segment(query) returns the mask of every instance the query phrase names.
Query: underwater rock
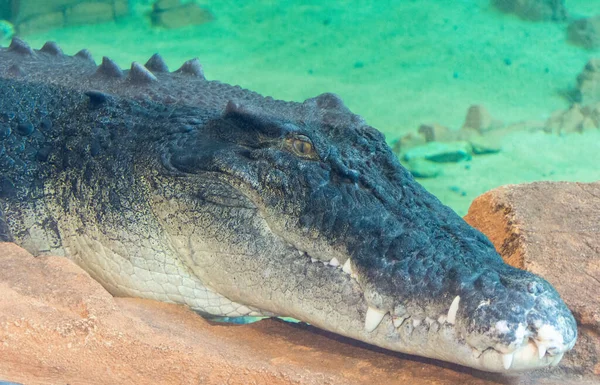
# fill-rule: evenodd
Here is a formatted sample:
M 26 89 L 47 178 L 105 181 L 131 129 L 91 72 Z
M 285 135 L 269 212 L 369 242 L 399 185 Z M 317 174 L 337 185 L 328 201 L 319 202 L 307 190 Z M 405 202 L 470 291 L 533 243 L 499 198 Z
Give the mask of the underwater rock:
M 405 135 L 392 143 L 392 149 L 408 167 L 415 176 L 426 177 L 433 177 L 439 175 L 440 170 L 431 167 L 430 162 L 455 162 L 470 159 L 471 154 L 479 155 L 496 153 L 501 151 L 501 142 L 504 135 L 512 131 L 511 127 L 502 129 L 502 122 L 493 119 L 487 110 L 482 105 L 474 105 L 469 108 L 462 128 L 458 130 L 453 130 L 437 123 L 429 124 L 422 124 L 419 128 L 417 133 L 412 132 Z M 416 161 L 417 158 L 429 160 L 424 163 Z M 429 154 L 430 158 L 425 157 L 425 153 Z
M 112 2 L 108 3 L 100 2 L 86 2 L 77 4 L 65 9 L 65 25 L 78 25 L 100 23 L 112 21 L 114 18 L 114 5 Z
M 424 137 L 427 142 L 438 141 L 436 142 L 454 141 L 457 134 L 449 128 L 436 123 L 432 124 L 422 124 L 418 129 L 418 133 Z
M 120 18 L 129 15 L 130 11 L 129 6 L 129 0 L 114 0 L 114 17 L 116 18 Z
M 421 158 L 413 158 L 402 162 L 405 167 L 410 171 L 412 175 L 418 178 L 433 178 L 438 176 L 442 173 L 442 169 L 438 163 L 428 160 Z
M 18 31 L 20 35 L 26 35 L 45 31 L 50 29 L 61 28 L 65 26 L 65 18 L 63 12 L 53 12 L 35 16 L 23 21 L 18 24 Z
M 400 155 L 403 152 L 407 151 L 408 149 L 423 145 L 427 142 L 426 138 L 421 134 L 412 132 L 407 134 L 392 142 L 391 145 L 393 151 L 396 155 Z
M 503 186 L 490 191 L 475 199 L 464 219 L 488 236 L 507 263 L 543 276 L 558 290 L 575 317 L 578 325 L 578 340 L 573 351 L 566 355 L 559 365 L 564 372 L 593 375 L 596 382 L 600 381 L 600 297 L 600 228 L 597 223 L 600 216 L 600 183 L 537 182 L 529 184 Z
M 579 104 L 575 104 L 566 110 L 560 110 L 553 113 L 547 121 L 545 125 L 544 131 L 557 134 L 580 133 L 584 132 L 584 131 L 598 128 L 596 121 L 595 109 L 591 108 L 582 108 Z
M 521 18 L 526 20 L 537 21 L 565 21 L 568 16 L 564 0 L 492 0 L 492 4 L 502 11 L 507 13 L 511 13 L 515 14 Z
M 495 137 L 489 137 L 480 135 L 470 137 L 468 142 L 470 143 L 473 154 L 477 155 L 492 154 L 500 152 L 502 148 L 499 138 Z
M 568 40 L 573 44 L 589 49 L 600 48 L 600 15 L 597 16 L 575 20 L 570 23 L 567 30 Z
M 502 122 L 493 119 L 491 115 L 487 109 L 482 105 L 473 105 L 469 107 L 462 129 L 466 129 L 471 128 L 476 130 L 481 133 L 484 133 L 493 129 L 496 129 L 502 126 Z
M 577 77 L 576 99 L 582 104 L 587 104 L 600 102 L 600 58 L 593 58 L 588 61 L 583 70 Z
M 180 2 L 179 1 L 171 0 L 165 0 L 157 2 L 154 7 L 150 17 L 154 26 L 156 26 L 171 29 L 183 27 L 191 25 L 196 25 L 206 23 L 212 21 L 214 18 L 212 14 L 207 10 L 194 3 L 180 4 L 175 4 Z
M 545 129 L 546 132 L 560 134 L 575 132 L 582 132 L 583 121 L 585 117 L 582 112 L 579 104 L 575 104 L 567 110 L 555 111 L 547 121 Z
M 55 28 L 59 28 L 70 25 L 75 25 L 104 22 L 112 21 L 116 18 L 129 14 L 129 4 L 128 0 L 52 0 L 38 1 L 12 0 L 12 9 L 10 21 L 14 23 L 20 35 L 25 35 Z
M 600 128 L 600 102 L 590 105 L 584 106 L 582 109 L 583 114 L 592 121 L 596 128 Z
M 402 157 L 403 160 L 410 163 L 416 159 L 424 159 L 433 162 L 443 163 L 450 162 L 458 162 L 471 159 L 471 145 L 467 142 L 450 142 L 446 143 L 438 142 L 430 142 L 425 145 L 413 148 L 407 151 Z
M 153 12 L 159 12 L 179 7 L 182 5 L 181 0 L 157 0 L 153 5 Z

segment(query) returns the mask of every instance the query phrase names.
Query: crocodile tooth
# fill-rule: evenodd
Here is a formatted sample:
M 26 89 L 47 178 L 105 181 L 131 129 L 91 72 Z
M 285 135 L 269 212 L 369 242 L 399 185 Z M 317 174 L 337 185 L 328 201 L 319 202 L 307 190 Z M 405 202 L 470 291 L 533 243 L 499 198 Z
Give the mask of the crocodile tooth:
M 157 53 L 153 54 L 144 66 L 149 70 L 155 73 L 164 73 L 169 72 L 168 66 L 167 65 L 162 57 L 162 56 Z
M 563 357 L 564 353 L 564 352 L 555 356 L 551 364 L 552 368 L 553 367 L 557 366 Z
M 409 316 L 403 316 L 399 317 L 392 317 L 392 320 L 394 327 L 399 328 L 404 322 L 408 317 Z
M 138 84 L 149 84 L 158 80 L 149 70 L 137 62 L 133 62 L 130 69 L 128 77 L 131 82 Z
M 538 351 L 538 355 L 539 359 L 542 359 L 546 353 L 547 349 L 547 345 L 544 342 L 540 341 L 534 340 L 535 345 L 536 344 Z
M 413 319 L 412 323 L 413 327 L 418 327 L 422 322 L 422 320 L 420 319 Z
M 63 54 L 62 50 L 61 49 L 56 42 L 51 41 L 47 41 L 44 45 L 40 50 L 40 51 L 56 56 L 62 56 Z
M 351 265 L 351 260 L 349 257 L 345 262 L 342 268 L 343 271 L 347 274 L 353 275 L 353 271 Z
M 101 65 L 97 68 L 96 74 L 104 75 L 109 77 L 116 78 L 121 78 L 124 76 L 123 72 L 116 63 L 111 59 L 105 56 L 102 61 Z
M 450 324 L 455 324 L 457 311 L 458 311 L 458 307 L 460 302 L 460 296 L 456 296 L 452 302 L 451 304 L 448 312 L 446 321 Z
M 503 354 L 502 357 L 503 366 L 505 370 L 509 370 L 512 364 L 514 357 L 514 351 L 513 353 Z
M 314 262 L 312 263 L 319 261 L 315 258 L 311 257 L 311 262 Z
M 13 38 L 10 45 L 8 49 L 10 51 L 16 52 L 23 55 L 34 55 L 34 51 L 33 50 L 26 42 L 21 39 L 17 37 L 13 37 Z
M 332 258 L 329 262 L 330 265 L 335 267 L 339 266 L 339 262 L 335 256 L 334 258 Z
M 180 73 L 196 77 L 205 78 L 202 66 L 200 63 L 198 58 L 194 58 L 185 62 L 179 69 L 174 72 Z
M 305 254 L 301 251 L 301 250 L 297 250 L 297 251 L 301 257 L 302 256 Z
M 379 324 L 380 324 L 386 313 L 372 307 L 369 307 L 365 319 L 365 329 L 367 332 L 371 332 L 376 329 Z

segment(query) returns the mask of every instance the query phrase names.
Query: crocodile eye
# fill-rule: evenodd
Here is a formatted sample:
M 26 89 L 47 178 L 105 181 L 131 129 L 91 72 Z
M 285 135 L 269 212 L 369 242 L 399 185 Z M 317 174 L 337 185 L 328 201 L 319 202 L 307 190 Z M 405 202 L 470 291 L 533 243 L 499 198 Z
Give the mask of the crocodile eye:
M 305 136 L 299 136 L 291 138 L 287 140 L 289 146 L 294 153 L 299 156 L 309 158 L 316 159 L 317 155 L 313 145 L 309 138 Z

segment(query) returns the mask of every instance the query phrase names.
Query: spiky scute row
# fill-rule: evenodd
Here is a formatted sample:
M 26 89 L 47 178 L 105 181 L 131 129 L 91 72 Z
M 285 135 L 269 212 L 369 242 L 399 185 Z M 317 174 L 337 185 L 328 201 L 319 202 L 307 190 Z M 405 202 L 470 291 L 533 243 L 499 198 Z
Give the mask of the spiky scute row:
M 154 54 L 143 66 L 136 62 L 133 62 L 127 76 L 128 80 L 136 84 L 145 84 L 157 81 L 157 79 L 152 72 L 165 73 L 169 72 L 165 60 L 158 54 Z M 124 72 L 115 61 L 107 57 L 103 57 L 101 65 L 97 69 L 96 74 L 103 76 L 114 78 L 122 78 L 126 77 Z M 197 58 L 195 58 L 185 62 L 175 73 L 178 73 L 205 79 L 202 66 Z M 8 49 L 12 52 L 27 56 L 31 56 L 35 55 L 35 50 L 30 47 L 27 43 L 18 37 L 14 37 Z M 64 54 L 61 48 L 54 42 L 48 40 L 39 51 L 54 56 L 63 56 Z M 94 62 L 92 55 L 87 49 L 83 49 L 73 56 L 87 61 Z M 12 71 L 16 74 L 24 75 L 23 71 L 18 66 Z

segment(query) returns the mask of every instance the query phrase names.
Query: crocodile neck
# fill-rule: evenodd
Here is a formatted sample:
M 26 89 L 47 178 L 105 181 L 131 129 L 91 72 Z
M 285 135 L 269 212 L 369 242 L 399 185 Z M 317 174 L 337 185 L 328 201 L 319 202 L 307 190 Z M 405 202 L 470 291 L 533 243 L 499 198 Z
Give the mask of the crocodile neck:
M 118 112 L 124 108 L 135 108 L 131 101 L 105 100 L 103 108 L 96 108 L 95 104 L 101 95 L 87 95 L 82 91 L 64 89 L 52 84 L 36 84 L 8 79 L 0 79 L 0 130 L 3 134 L 0 150 L 0 193 L 4 207 L 0 207 L 0 232 L 5 240 L 18 242 L 34 255 L 47 254 L 64 254 L 59 228 L 59 218 L 77 216 L 86 222 L 82 210 L 91 203 L 106 205 L 127 176 L 131 176 L 136 152 L 134 144 L 140 144 L 136 130 L 141 121 L 130 124 L 122 119 L 124 114 Z M 6 225 L 3 216 L 11 217 L 11 226 Z M 115 174 L 124 177 L 114 178 Z

